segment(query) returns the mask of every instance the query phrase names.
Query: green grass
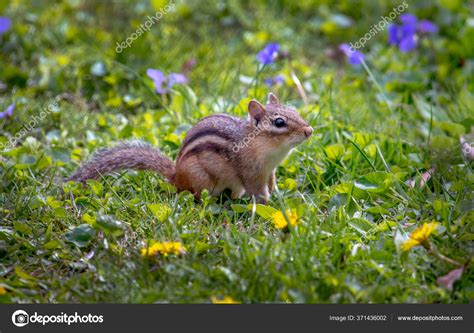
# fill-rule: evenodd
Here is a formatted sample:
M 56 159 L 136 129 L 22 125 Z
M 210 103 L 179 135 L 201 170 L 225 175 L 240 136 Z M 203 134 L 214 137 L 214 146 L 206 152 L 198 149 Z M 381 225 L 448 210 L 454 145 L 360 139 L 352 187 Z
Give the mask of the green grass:
M 15 18 L 13 28 L 0 44 L 0 79 L 7 87 L 0 91 L 0 110 L 17 101 L 14 117 L 0 121 L 0 142 L 4 143 L 59 96 L 59 104 L 26 135 L 0 153 L 0 285 L 7 291 L 0 294 L 0 302 L 210 302 L 212 296 L 229 296 L 240 302 L 404 303 L 464 303 L 474 298 L 474 271 L 470 262 L 472 255 L 474 204 L 472 164 L 462 155 L 458 136 L 469 133 L 474 123 L 473 51 L 466 45 L 474 30 L 463 25 L 470 12 L 462 6 L 448 8 L 441 4 L 425 6 L 413 4 L 411 12 L 436 21 L 441 29 L 437 37 L 424 41 L 416 51 L 407 55 L 386 44 L 386 33 L 380 33 L 362 50 L 377 85 L 365 69 L 338 64 L 325 55 L 324 48 L 360 38 L 378 17 L 389 12 L 393 4 L 345 1 L 336 6 L 315 8 L 312 2 L 244 5 L 201 2 L 192 5 L 178 2 L 175 12 L 166 14 L 161 22 L 119 55 L 114 52 L 115 42 L 123 40 L 155 9 L 145 0 L 140 5 L 79 1 L 30 8 L 14 3 L 0 14 Z M 244 117 L 249 98 L 265 101 L 268 91 L 274 91 L 282 101 L 294 105 L 315 130 L 312 138 L 295 149 L 277 172 L 278 193 L 273 194 L 267 206 L 284 211 L 291 208 L 301 218 L 298 226 L 282 231 L 248 198 L 237 200 L 207 197 L 196 203 L 191 193 L 178 193 L 158 175 L 148 172 L 125 172 L 89 182 L 87 186 L 62 182 L 95 150 L 118 141 L 137 138 L 158 146 L 173 159 L 187 130 L 201 117 L 222 111 Z M 435 281 L 457 267 L 417 247 L 404 252 L 400 247 L 414 229 L 431 220 L 441 224 L 428 240 L 444 255 L 467 266 L 451 292 Z M 166 72 L 181 72 L 181 65 L 192 58 L 196 60 L 188 86 L 178 86 L 167 96 L 158 95 L 144 71 L 155 67 Z M 257 71 L 255 55 L 269 41 L 278 41 L 291 55 L 291 65 L 284 58 L 261 72 L 258 86 L 246 84 L 243 75 L 253 80 Z M 186 254 L 143 258 L 139 251 L 150 241 L 180 241 L 187 249 Z M 405 183 L 433 167 L 435 171 L 425 186 L 410 187 Z M 354 18 L 351 28 L 332 27 L 332 14 L 343 14 Z M 305 106 L 290 74 L 290 67 L 303 83 L 310 102 Z M 285 84 L 269 89 L 261 80 L 282 72 Z M 100 62 L 106 67 L 106 75 L 95 75 L 90 68 Z M 448 12 L 455 17 L 454 24 L 439 23 Z M 377 86 L 387 95 L 388 106 Z M 461 57 L 469 65 L 459 66 Z

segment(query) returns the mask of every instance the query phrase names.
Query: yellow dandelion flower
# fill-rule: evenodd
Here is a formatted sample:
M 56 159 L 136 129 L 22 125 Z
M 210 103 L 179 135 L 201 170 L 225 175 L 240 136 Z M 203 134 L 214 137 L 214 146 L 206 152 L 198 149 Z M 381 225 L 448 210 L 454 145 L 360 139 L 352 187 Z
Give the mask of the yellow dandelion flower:
M 159 254 L 166 256 L 170 254 L 174 254 L 177 255 L 186 253 L 186 248 L 179 242 L 155 242 L 149 246 L 141 249 L 141 255 L 145 257 L 153 257 Z
M 410 234 L 409 238 L 402 246 L 402 251 L 406 251 L 410 249 L 415 246 L 422 245 L 426 248 L 428 246 L 427 242 L 429 237 L 434 230 L 438 227 L 439 223 L 435 222 L 425 223 L 420 227 L 416 229 Z
M 211 297 L 211 302 L 214 304 L 239 304 L 241 303 L 235 300 L 231 297 L 230 296 L 226 296 L 220 299 L 214 296 Z
M 0 286 L 0 295 L 3 295 L 7 293 L 7 291 L 4 287 Z
M 286 228 L 288 224 L 286 219 L 285 218 L 285 217 L 281 211 L 276 211 L 272 216 L 272 220 L 276 227 L 280 229 Z M 292 210 L 287 210 L 286 213 L 287 216 L 289 221 L 292 226 L 296 226 L 299 222 L 299 218 L 296 212 L 290 211 Z

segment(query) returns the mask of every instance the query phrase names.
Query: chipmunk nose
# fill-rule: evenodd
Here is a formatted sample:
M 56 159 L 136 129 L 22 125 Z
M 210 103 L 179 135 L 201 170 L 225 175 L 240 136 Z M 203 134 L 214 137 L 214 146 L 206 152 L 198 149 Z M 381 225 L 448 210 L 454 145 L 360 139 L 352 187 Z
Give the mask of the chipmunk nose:
M 309 138 L 312 134 L 313 132 L 313 128 L 309 126 L 308 126 L 304 128 L 304 133 L 307 138 Z

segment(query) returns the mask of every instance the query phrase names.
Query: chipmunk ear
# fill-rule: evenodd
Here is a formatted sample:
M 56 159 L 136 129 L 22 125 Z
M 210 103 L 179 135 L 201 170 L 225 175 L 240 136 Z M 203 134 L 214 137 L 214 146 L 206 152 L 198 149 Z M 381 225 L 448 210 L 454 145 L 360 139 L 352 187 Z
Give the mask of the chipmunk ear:
M 257 126 L 260 120 L 263 116 L 265 112 L 265 110 L 264 106 L 257 101 L 255 100 L 251 100 L 248 105 L 249 119 L 251 121 L 253 125 Z
M 276 95 L 272 94 L 274 93 L 269 93 L 268 98 L 268 104 L 280 104 L 280 102 Z

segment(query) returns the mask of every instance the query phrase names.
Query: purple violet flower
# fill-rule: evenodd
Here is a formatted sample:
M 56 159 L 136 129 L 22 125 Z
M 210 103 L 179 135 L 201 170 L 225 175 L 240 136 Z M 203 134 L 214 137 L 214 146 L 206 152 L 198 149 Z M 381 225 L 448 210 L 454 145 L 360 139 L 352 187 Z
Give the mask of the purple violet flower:
M 438 31 L 438 26 L 432 22 L 428 20 L 423 20 L 419 22 L 417 27 L 419 32 L 422 33 L 437 33 Z
M 183 74 L 177 73 L 170 73 L 170 75 L 168 77 L 168 85 L 170 88 L 175 84 L 186 84 L 188 81 L 187 77 Z
M 355 50 L 351 50 L 351 47 L 346 43 L 339 45 L 338 49 L 344 53 L 348 62 L 353 66 L 356 66 L 361 65 L 364 59 L 364 55 L 359 51 Z
M 405 38 L 409 37 L 415 34 L 417 25 L 416 26 L 416 21 L 410 21 L 406 23 L 404 23 L 400 26 L 401 34 L 402 39 Z
M 408 13 L 400 15 L 400 21 L 404 24 L 412 25 L 416 24 L 417 20 L 417 17 L 413 14 Z
M 412 35 L 408 35 L 401 40 L 398 46 L 399 46 L 400 51 L 401 51 L 405 53 L 409 52 L 417 47 L 417 36 L 414 34 L 410 34 Z
M 10 29 L 11 25 L 11 19 L 7 17 L 0 17 L 0 35 L 4 34 L 4 33 Z
M 278 53 L 280 46 L 278 43 L 270 43 L 266 45 L 264 49 L 257 54 L 257 60 L 264 65 L 268 65 L 274 63 L 274 62 L 278 55 Z
M 155 86 L 156 92 L 160 94 L 164 94 L 168 92 L 175 84 L 186 84 L 188 81 L 187 77 L 183 74 L 177 73 L 170 73 L 168 77 L 164 75 L 162 71 L 155 69 L 149 68 L 146 72 L 147 76 L 153 80 Z
M 398 25 L 396 24 L 390 24 L 388 28 L 388 41 L 390 45 L 396 45 L 399 43 L 400 37 L 401 32 Z
M 14 108 L 15 110 L 16 105 L 15 103 L 11 103 L 5 110 L 6 111 L 0 112 L 0 119 L 10 118 L 13 114 Z
M 400 17 L 401 25 L 391 24 L 388 28 L 388 43 L 391 45 L 395 45 L 403 52 L 409 52 L 417 47 L 419 37 L 417 32 L 422 34 L 431 33 L 435 33 L 438 31 L 438 27 L 431 21 L 425 20 L 418 22 L 417 17 L 412 14 L 402 14 Z
M 279 85 L 283 84 L 284 80 L 284 79 L 283 75 L 277 75 L 277 76 L 265 79 L 264 82 L 267 86 L 271 87 L 275 85 Z

